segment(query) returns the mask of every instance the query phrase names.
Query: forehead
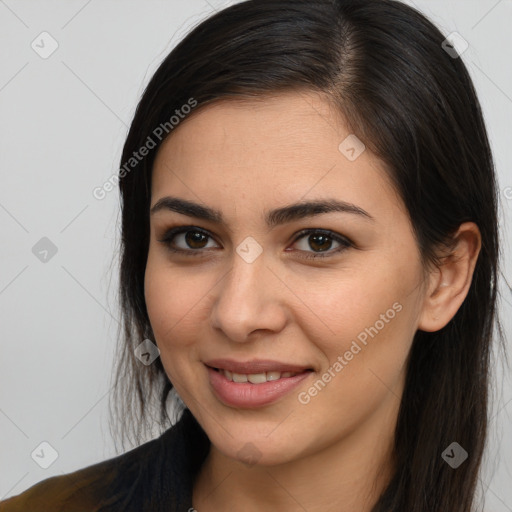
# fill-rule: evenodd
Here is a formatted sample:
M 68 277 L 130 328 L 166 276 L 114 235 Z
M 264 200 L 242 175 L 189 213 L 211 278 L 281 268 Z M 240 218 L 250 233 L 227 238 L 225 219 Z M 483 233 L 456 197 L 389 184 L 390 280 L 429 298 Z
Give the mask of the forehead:
M 307 199 L 333 197 L 358 204 L 379 214 L 378 209 L 402 208 L 401 202 L 386 174 L 384 164 L 366 149 L 355 160 L 347 158 L 345 141 L 355 141 L 342 116 L 322 94 L 311 92 L 292 92 L 246 100 L 222 100 L 199 108 L 176 128 L 160 147 L 154 163 L 152 185 L 152 204 L 165 193 L 177 195 L 211 204 L 212 199 L 220 209 L 227 202 L 239 205 L 242 200 L 258 205 L 274 201 L 289 203 Z
M 301 92 L 286 92 L 250 98 L 233 98 L 217 100 L 212 103 L 197 107 L 171 134 L 164 143 L 161 149 L 170 144 L 175 151 L 180 146 L 183 151 L 203 151 L 211 149 L 220 149 L 220 146 L 229 146 L 234 150 L 251 152 L 255 149 L 278 150 L 285 151 L 289 148 L 297 150 L 296 143 L 318 150 L 325 149 L 331 138 L 337 139 L 339 130 L 343 131 L 343 119 L 324 94 L 302 90 Z M 324 148 L 319 147 L 320 139 L 324 139 Z M 188 139 L 193 131 L 194 140 Z M 325 140 L 327 132 L 332 136 Z

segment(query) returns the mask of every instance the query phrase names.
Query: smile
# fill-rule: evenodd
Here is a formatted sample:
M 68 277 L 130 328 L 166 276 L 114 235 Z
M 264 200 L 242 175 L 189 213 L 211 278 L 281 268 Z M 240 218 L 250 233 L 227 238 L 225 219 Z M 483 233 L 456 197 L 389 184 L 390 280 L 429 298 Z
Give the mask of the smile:
M 256 361 L 245 363 L 224 360 L 220 361 L 209 361 L 205 366 L 207 370 L 211 389 L 216 398 L 225 405 L 237 408 L 254 408 L 266 406 L 276 402 L 290 393 L 303 381 L 313 375 L 314 371 L 310 368 L 266 361 Z
M 238 383 L 243 383 L 260 384 L 266 382 L 278 380 L 282 378 L 288 378 L 296 376 L 299 373 L 286 371 L 288 372 L 271 371 L 251 374 L 237 373 L 222 369 L 214 369 L 221 373 L 225 376 L 227 380 Z

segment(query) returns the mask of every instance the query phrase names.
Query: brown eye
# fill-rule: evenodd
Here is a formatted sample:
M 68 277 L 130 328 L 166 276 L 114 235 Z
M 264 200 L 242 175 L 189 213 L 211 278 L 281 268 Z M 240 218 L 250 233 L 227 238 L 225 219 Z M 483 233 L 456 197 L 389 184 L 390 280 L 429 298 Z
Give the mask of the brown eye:
M 329 231 L 309 229 L 301 232 L 295 240 L 294 245 L 298 243 L 300 252 L 306 253 L 300 257 L 309 258 L 320 258 L 327 257 L 341 252 L 354 245 L 349 240 L 334 233 Z M 338 246 L 331 250 L 333 243 L 338 244 Z M 324 254 L 316 254 L 318 253 L 326 253 Z
M 294 245 L 299 244 L 299 249 L 300 257 L 305 259 L 326 258 L 339 253 L 354 245 L 350 240 L 331 231 L 315 229 L 308 229 L 299 233 L 295 240 Z M 203 230 L 192 226 L 181 226 L 170 230 L 165 234 L 164 238 L 159 241 L 165 244 L 170 251 L 192 256 L 199 256 L 205 253 L 204 249 L 209 249 L 218 247 L 212 236 Z M 212 241 L 214 245 L 207 245 Z M 338 245 L 333 248 L 333 243 Z
M 200 229 L 189 226 L 190 227 L 181 227 L 172 229 L 167 232 L 163 238 L 159 241 L 165 244 L 170 251 L 180 253 L 186 253 L 194 256 L 199 255 L 203 252 L 202 249 L 208 249 L 213 247 L 208 245 L 209 240 L 213 240 L 211 235 Z
M 320 251 L 321 252 L 329 249 L 332 245 L 332 239 L 326 235 L 320 234 L 318 235 L 309 235 L 308 240 L 309 246 L 316 251 Z
M 187 231 L 185 234 L 185 241 L 189 247 L 196 249 L 204 248 L 208 237 L 202 233 L 194 231 Z

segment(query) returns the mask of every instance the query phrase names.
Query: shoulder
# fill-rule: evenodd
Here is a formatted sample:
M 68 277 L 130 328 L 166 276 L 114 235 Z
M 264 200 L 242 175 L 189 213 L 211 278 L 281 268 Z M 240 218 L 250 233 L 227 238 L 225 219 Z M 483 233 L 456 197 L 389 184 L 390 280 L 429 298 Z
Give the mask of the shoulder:
M 148 460 L 155 458 L 158 452 L 158 446 L 164 439 L 172 437 L 174 433 L 171 428 L 159 437 L 121 455 L 89 466 L 67 474 L 50 477 L 34 485 L 22 493 L 0 502 L 0 512 L 29 512 L 33 511 L 58 512 L 90 512 L 102 510 L 102 507 L 112 506 L 117 502 L 122 502 L 139 479 L 141 473 L 148 464 Z
M 185 409 L 179 421 L 160 436 L 124 454 L 70 473 L 49 478 L 38 483 L 23 492 L 0 503 L 0 512 L 137 512 L 161 510 L 170 511 L 191 509 L 191 497 L 193 479 L 209 451 L 209 440 L 189 410 Z

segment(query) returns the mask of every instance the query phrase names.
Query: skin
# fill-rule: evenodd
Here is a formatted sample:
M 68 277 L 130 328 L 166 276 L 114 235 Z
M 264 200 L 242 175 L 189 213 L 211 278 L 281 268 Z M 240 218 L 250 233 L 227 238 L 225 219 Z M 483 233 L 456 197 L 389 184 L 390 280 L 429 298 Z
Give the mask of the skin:
M 475 223 L 463 223 L 455 237 L 457 244 L 440 268 L 425 273 L 406 209 L 385 175 L 384 165 L 368 149 L 352 162 L 337 147 L 351 132 L 324 96 L 311 92 L 292 92 L 249 101 L 226 100 L 203 107 L 176 128 L 160 148 L 153 169 L 151 207 L 162 197 L 173 196 L 199 203 L 221 211 L 226 224 L 219 224 L 163 209 L 151 215 L 151 237 L 145 277 L 145 297 L 151 323 L 166 374 L 213 444 L 193 489 L 193 506 L 200 512 L 227 510 L 261 511 L 265 507 L 285 511 L 370 511 L 393 471 L 392 442 L 404 381 L 406 360 L 416 330 L 437 331 L 449 322 L 467 295 L 480 245 L 480 234 Z M 229 407 L 218 400 L 211 389 L 204 361 L 219 357 L 239 360 L 268 359 L 305 365 L 315 370 L 299 387 L 273 404 L 255 409 Z M 331 212 L 300 219 L 269 229 L 263 220 L 266 211 L 301 201 L 331 198 L 347 201 L 367 211 L 374 220 L 348 213 Z M 360 332 L 373 325 L 397 302 L 402 308 L 367 343 L 306 405 L 297 400 L 347 351 Z M 162 241 L 169 228 L 177 226 L 199 227 L 210 234 L 200 245 L 187 245 L 184 235 L 174 237 L 174 247 L 203 253 L 199 257 L 172 253 Z M 299 230 L 325 229 L 349 239 L 354 244 L 336 253 L 341 244 L 332 238 L 323 253 L 307 234 L 296 240 Z M 235 250 L 250 235 L 264 251 L 250 264 Z M 243 455 L 251 442 L 255 456 L 249 465 Z M 318 253 L 331 255 L 313 260 L 300 257 Z

